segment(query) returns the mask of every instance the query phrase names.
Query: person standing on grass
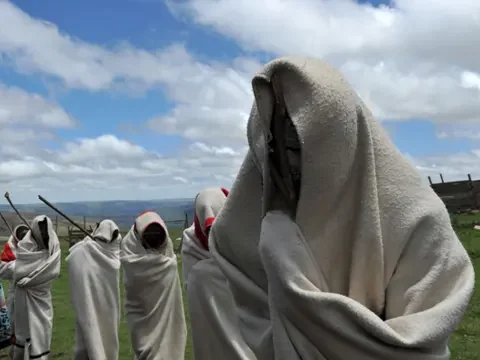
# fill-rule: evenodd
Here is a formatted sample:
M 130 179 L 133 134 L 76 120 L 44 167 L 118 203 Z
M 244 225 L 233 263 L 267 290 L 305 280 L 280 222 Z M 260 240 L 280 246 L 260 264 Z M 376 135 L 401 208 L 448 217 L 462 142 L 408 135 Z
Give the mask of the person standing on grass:
M 59 277 L 60 271 L 61 252 L 58 238 L 53 229 L 51 219 L 44 215 L 35 217 L 30 225 L 31 229 L 18 244 L 14 274 L 15 290 L 15 329 L 16 341 L 14 351 L 14 360 L 34 359 L 47 360 L 50 351 L 53 323 L 53 309 L 51 295 L 51 291 L 53 280 Z
M 177 268 L 177 261 L 166 225 L 160 216 L 152 211 L 146 211 L 137 217 L 134 224 L 121 243 L 121 249 L 120 258 L 124 271 L 125 303 L 125 312 L 135 358 L 145 360 L 184 360 L 187 334 L 180 281 Z
M 449 215 L 442 201 L 422 179 L 415 168 L 394 146 L 383 129 L 340 73 L 320 60 L 298 57 L 285 57 L 270 62 L 252 81 L 255 98 L 247 128 L 249 149 L 226 202 L 211 229 L 209 243 L 213 256 L 229 281 L 238 311 L 243 336 L 259 359 L 443 360 L 451 358 L 447 343 L 466 310 L 474 288 L 474 271 L 468 255 L 452 228 Z
M 226 200 L 228 193 L 227 189 L 213 188 L 202 190 L 195 198 L 195 205 L 194 224 L 183 232 L 182 263 L 183 282 L 187 295 L 187 301 L 189 310 L 194 354 L 195 360 L 226 359 L 255 359 L 254 355 L 245 343 L 239 329 L 235 312 L 235 304 L 227 280 L 211 256 L 208 244 L 208 238 L 211 226 Z
M 13 280 L 14 271 L 18 242 L 22 240 L 29 230 L 27 226 L 23 224 L 16 227 L 6 243 L 0 256 L 1 263 L 0 264 L 0 280 L 7 280 L 11 282 L 8 290 L 6 302 L 12 330 L 12 336 L 14 342 L 14 322 L 15 284 Z
M 120 276 L 120 248 L 121 236 L 117 225 L 111 220 L 102 220 L 91 235 L 93 240 L 88 236 L 81 241 L 72 246 L 66 259 L 67 264 L 71 298 L 75 314 L 75 346 L 73 360 L 93 360 L 97 359 L 110 360 L 118 360 L 119 346 L 118 332 L 120 321 L 120 290 L 119 286 Z

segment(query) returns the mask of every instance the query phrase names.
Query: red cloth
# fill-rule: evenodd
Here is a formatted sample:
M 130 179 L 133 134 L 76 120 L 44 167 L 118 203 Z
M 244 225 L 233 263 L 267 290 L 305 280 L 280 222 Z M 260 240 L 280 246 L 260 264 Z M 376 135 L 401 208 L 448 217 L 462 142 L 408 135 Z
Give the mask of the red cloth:
M 13 251 L 12 250 L 9 242 L 7 242 L 4 246 L 3 250 L 0 256 L 0 260 L 3 262 L 10 262 L 16 260 L 16 257 Z

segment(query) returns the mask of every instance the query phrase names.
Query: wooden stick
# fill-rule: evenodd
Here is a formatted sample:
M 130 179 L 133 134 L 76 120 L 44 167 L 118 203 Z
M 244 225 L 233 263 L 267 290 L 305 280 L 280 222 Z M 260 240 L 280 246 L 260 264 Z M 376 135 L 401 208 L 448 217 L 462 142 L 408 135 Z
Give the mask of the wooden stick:
M 7 200 L 9 204 L 16 213 L 28 228 L 30 231 L 32 230 L 30 226 L 26 220 L 23 217 L 20 213 L 16 208 L 11 200 L 9 193 L 10 192 L 6 192 L 4 196 Z
M 74 226 L 82 232 L 88 237 L 93 240 L 95 240 L 85 229 L 80 226 L 61 211 L 40 195 L 38 195 L 39 200 L 40 200 L 45 204 L 64 218 Z
M 10 225 L 5 218 L 1 212 L 0 211 L 0 216 L 2 220 L 3 220 L 12 236 L 15 238 L 16 238 L 16 237 L 13 230 Z

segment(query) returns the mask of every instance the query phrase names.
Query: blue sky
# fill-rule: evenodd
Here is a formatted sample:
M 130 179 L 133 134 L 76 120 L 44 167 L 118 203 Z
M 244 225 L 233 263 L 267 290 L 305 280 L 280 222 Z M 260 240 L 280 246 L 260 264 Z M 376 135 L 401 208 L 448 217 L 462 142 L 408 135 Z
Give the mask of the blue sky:
M 5 185 L 18 185 L 27 201 L 35 191 L 42 190 L 61 200 L 176 197 L 183 194 L 192 195 L 203 186 L 230 185 L 243 156 L 245 144 L 238 124 L 248 112 L 251 99 L 248 89 L 251 76 L 262 64 L 276 56 L 295 53 L 332 59 L 383 123 L 396 145 L 427 175 L 445 170 L 447 178 L 459 178 L 466 169 L 475 175 L 479 168 L 472 165 L 471 172 L 462 160 L 462 168 L 454 168 L 458 156 L 475 162 L 479 128 L 474 115 L 477 87 L 461 85 L 466 73 L 478 74 L 466 58 L 452 59 L 447 54 L 427 54 L 419 52 L 413 41 L 421 38 L 409 24 L 425 15 L 424 9 L 406 0 L 397 2 L 400 8 L 389 8 L 389 2 L 343 1 L 317 4 L 301 0 L 291 9 L 278 3 L 278 9 L 268 9 L 263 2 L 222 0 L 218 2 L 193 0 L 174 1 L 132 0 L 66 2 L 44 0 L 40 1 L 15 1 L 8 9 L 13 15 L 5 18 L 3 28 L 8 40 L 0 46 L 0 82 L 7 90 L 20 89 L 28 96 L 40 95 L 44 103 L 62 111 L 62 117 L 70 117 L 76 125 L 46 126 L 44 140 L 37 139 L 11 159 L 3 155 L 5 166 L 21 167 L 19 180 L 10 173 Z M 437 36 L 435 21 L 450 21 L 452 30 L 463 25 L 444 8 L 425 19 L 432 23 L 432 36 Z M 232 123 L 236 130 L 211 134 L 210 126 L 225 125 L 227 114 L 233 115 Z M 213 74 L 202 83 L 181 78 L 185 69 L 195 75 L 197 71 Z M 88 175 L 107 167 L 113 174 L 106 179 L 91 180 Z M 9 123 L 12 128 L 30 128 L 43 132 L 35 122 L 23 119 L 20 125 Z M 305 20 L 286 25 L 281 17 L 293 12 Z M 129 178 L 123 183 L 111 186 L 117 190 L 104 190 L 119 173 Z M 66 182 L 76 183 L 74 192 L 67 186 L 61 191 L 49 184 Z M 399 23 L 409 29 L 405 38 L 399 37 Z M 393 42 L 406 50 L 398 54 L 388 46 Z M 448 101 L 442 97 L 458 92 L 458 99 Z M 144 189 L 138 192 L 131 190 L 140 180 Z M 210 163 L 212 153 L 219 158 L 219 165 Z M 117 157 L 135 165 L 118 165 Z M 96 84 L 96 70 L 105 82 Z M 39 47 L 31 33 L 38 31 Z M 48 65 L 60 58 L 58 67 Z M 218 168 L 229 161 L 233 167 Z M 76 63 L 61 62 L 63 56 Z M 108 64 L 113 58 L 123 62 Z M 431 30 L 419 29 L 419 35 Z M 307 29 L 317 32 L 310 37 Z M 135 166 L 141 163 L 138 176 Z M 209 113 L 215 114 L 215 119 L 210 120 Z M 358 32 L 347 31 L 357 26 Z M 30 20 L 13 22 L 24 17 Z M 165 171 L 162 161 L 170 167 Z M 171 55 L 170 48 L 179 50 Z M 138 59 L 148 58 L 144 64 Z

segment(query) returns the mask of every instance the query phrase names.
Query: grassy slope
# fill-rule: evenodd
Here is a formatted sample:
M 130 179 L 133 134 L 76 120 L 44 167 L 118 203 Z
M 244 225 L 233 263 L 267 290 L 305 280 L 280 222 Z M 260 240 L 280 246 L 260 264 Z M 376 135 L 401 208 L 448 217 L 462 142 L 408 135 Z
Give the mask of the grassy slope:
M 74 315 L 70 304 L 69 291 L 65 262 L 63 260 L 62 265 L 62 276 L 54 283 L 53 294 L 55 313 L 52 347 L 52 359 L 71 359 L 74 342 Z M 471 302 L 470 308 L 459 328 L 454 335 L 451 342 L 452 359 L 459 360 L 473 360 L 477 359 L 480 352 L 480 293 L 476 292 Z M 475 231 L 468 229 L 459 230 L 459 235 L 472 258 L 477 273 L 480 273 L 480 231 Z M 130 346 L 130 342 L 124 317 L 123 316 L 120 331 L 120 360 L 131 360 L 133 357 Z M 193 359 L 190 335 L 189 330 L 189 337 L 187 346 L 185 359 Z M 173 230 L 170 237 L 174 240 L 180 236 L 180 230 Z M 68 253 L 67 247 L 64 242 L 63 250 L 64 258 Z M 480 281 L 477 277 L 476 289 L 480 289 Z M 181 273 L 181 259 L 179 259 L 179 270 Z M 0 358 L 5 355 L 0 351 Z

